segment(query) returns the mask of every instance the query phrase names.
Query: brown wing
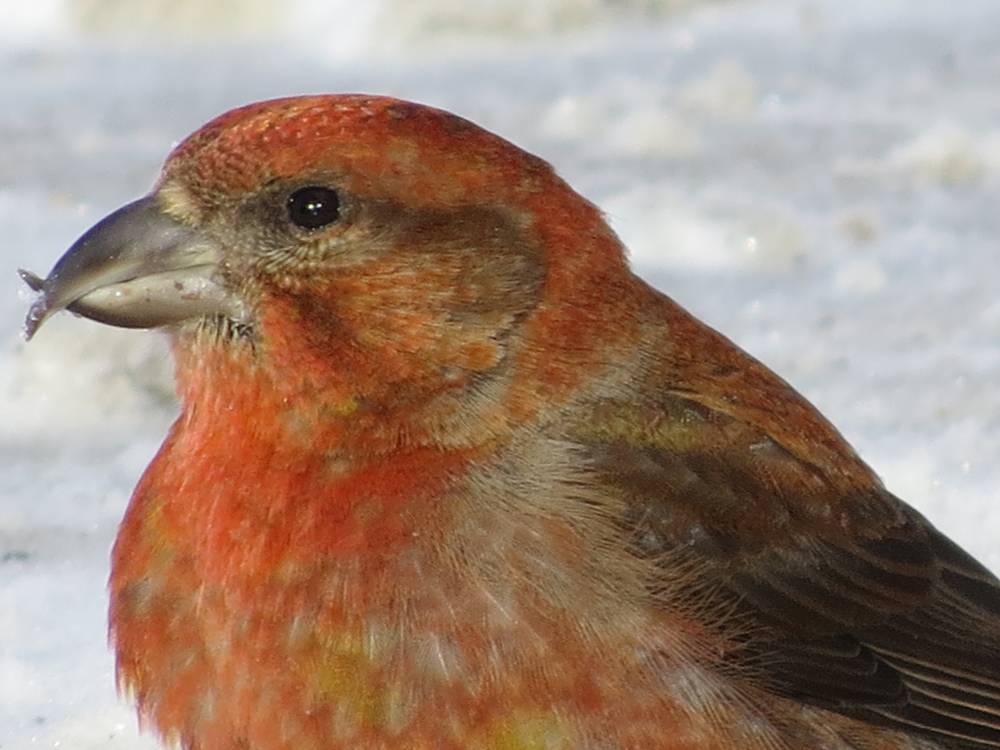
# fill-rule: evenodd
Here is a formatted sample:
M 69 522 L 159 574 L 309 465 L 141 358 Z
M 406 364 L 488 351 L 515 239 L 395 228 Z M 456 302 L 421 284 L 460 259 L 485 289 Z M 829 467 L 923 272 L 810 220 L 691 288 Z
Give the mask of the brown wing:
M 755 679 L 768 690 L 872 722 L 927 734 L 947 748 L 1000 748 L 1000 581 L 917 513 L 872 480 L 849 488 L 820 468 L 793 456 L 754 427 L 677 395 L 642 410 L 605 403 L 591 412 L 575 436 L 585 447 L 608 492 L 624 496 L 629 512 L 623 523 L 637 554 L 656 560 L 660 572 L 653 594 L 666 606 L 694 608 L 734 646 L 724 657 L 732 668 Z

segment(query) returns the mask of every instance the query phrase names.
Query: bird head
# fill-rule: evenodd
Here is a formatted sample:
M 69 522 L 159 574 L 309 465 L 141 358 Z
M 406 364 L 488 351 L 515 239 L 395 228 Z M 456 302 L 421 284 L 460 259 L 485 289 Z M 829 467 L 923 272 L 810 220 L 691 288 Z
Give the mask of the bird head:
M 329 388 L 358 404 L 417 403 L 444 392 L 479 391 L 511 376 L 533 368 L 549 385 L 548 401 L 561 380 L 573 380 L 574 364 L 599 329 L 610 327 L 613 286 L 627 276 L 621 247 L 597 210 L 556 176 L 547 163 L 463 119 L 437 109 L 385 97 L 338 95 L 299 97 L 257 103 L 223 114 L 187 138 L 170 155 L 152 193 L 108 216 L 79 238 L 44 281 L 26 272 L 21 275 L 42 294 L 29 313 L 26 329 L 29 338 L 53 312 L 66 308 L 107 324 L 129 327 L 170 327 L 180 352 L 235 357 L 284 384 L 305 383 L 314 391 Z

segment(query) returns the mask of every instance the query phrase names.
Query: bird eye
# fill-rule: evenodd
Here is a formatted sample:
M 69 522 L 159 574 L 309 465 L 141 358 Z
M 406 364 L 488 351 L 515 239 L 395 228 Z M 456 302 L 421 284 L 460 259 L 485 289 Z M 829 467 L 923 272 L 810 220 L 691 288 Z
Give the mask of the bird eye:
M 316 229 L 332 223 L 338 219 L 340 214 L 340 202 L 337 193 L 332 189 L 320 186 L 308 186 L 295 191 L 286 199 L 290 221 L 303 229 Z

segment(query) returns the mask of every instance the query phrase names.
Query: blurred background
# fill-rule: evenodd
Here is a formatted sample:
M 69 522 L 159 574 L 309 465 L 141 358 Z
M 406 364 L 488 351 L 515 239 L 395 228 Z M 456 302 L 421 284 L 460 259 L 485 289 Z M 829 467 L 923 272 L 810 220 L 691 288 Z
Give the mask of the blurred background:
M 61 314 L 27 346 L 19 332 L 31 296 L 15 277 L 18 266 L 44 274 L 75 237 L 109 211 L 147 191 L 171 146 L 215 114 L 253 100 L 299 93 L 360 91 L 394 95 L 450 109 L 545 157 L 583 194 L 601 206 L 630 249 L 638 272 L 784 375 L 832 419 L 893 489 L 990 566 L 1000 570 L 1000 7 L 992 0 L 463 0 L 340 2 L 336 0 L 151 0 L 0 0 L 0 535 L 0 748 L 153 748 L 156 743 L 139 737 L 131 709 L 115 696 L 112 659 L 105 646 L 107 554 L 129 493 L 175 414 L 169 359 L 162 334 L 114 330 Z

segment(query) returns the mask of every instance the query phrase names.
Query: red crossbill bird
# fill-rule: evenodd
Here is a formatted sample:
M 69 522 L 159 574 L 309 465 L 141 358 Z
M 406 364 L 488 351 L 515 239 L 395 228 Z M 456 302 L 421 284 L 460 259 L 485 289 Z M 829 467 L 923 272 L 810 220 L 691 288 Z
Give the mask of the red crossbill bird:
M 28 314 L 28 334 L 60 308 L 117 326 L 168 327 L 172 340 L 181 413 L 132 496 L 112 554 L 110 628 L 120 686 L 134 697 L 143 722 L 187 750 L 479 749 L 484 750 L 915 750 L 1000 748 L 1000 581 L 887 489 L 830 424 L 783 380 L 630 272 L 620 243 L 593 205 L 573 191 L 546 163 L 451 113 L 388 98 L 337 94 L 255 103 L 220 116 L 183 141 L 169 157 L 153 192 L 98 223 L 69 250 L 45 280 L 23 273 L 41 295 Z

